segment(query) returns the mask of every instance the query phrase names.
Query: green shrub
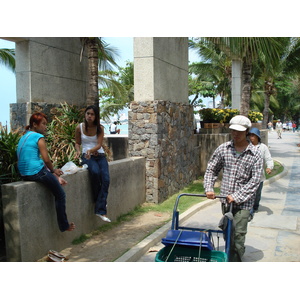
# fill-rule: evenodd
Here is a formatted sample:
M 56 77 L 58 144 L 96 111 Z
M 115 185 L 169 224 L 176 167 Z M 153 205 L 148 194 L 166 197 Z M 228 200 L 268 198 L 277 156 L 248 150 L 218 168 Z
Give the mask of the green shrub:
M 0 132 L 0 183 L 3 184 L 12 182 L 20 180 L 20 176 L 18 172 L 17 165 L 17 156 L 16 151 L 19 140 L 22 134 L 16 131 L 7 133 L 7 129 L 5 126 Z
M 75 130 L 78 123 L 82 122 L 84 118 L 84 110 L 72 105 L 66 104 L 61 104 L 61 108 L 58 109 L 57 113 L 47 127 L 48 128 L 46 138 L 47 142 L 47 146 L 50 158 L 55 166 L 55 167 L 60 168 L 69 161 L 74 161 L 74 156 L 76 152 L 75 147 Z M 77 160 L 75 163 L 79 163 Z
M 1 197 L 2 199 L 1 185 L 12 182 L 18 181 L 21 179 L 17 168 L 17 158 L 16 151 L 19 140 L 22 135 L 18 132 L 12 132 L 8 133 L 6 127 L 0 130 L 0 136 L 0 241 L 2 245 L 4 238 L 3 212 Z

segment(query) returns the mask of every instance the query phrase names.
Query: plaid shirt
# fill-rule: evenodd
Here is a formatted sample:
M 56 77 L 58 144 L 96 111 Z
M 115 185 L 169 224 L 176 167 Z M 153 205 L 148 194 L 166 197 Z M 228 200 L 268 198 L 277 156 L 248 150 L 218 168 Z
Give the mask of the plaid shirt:
M 219 146 L 215 151 L 209 161 L 204 178 L 204 184 L 205 192 L 210 192 L 214 191 L 214 185 L 219 173 L 223 168 L 223 175 L 220 193 L 220 195 L 225 196 L 231 195 L 234 200 L 233 208 L 237 208 L 241 209 L 250 210 L 254 203 L 256 191 L 260 183 L 261 174 L 263 166 L 263 161 L 260 150 L 258 149 L 250 143 L 244 151 L 239 156 L 234 147 L 233 141 L 229 141 Z M 221 202 L 225 203 L 226 199 L 221 199 Z

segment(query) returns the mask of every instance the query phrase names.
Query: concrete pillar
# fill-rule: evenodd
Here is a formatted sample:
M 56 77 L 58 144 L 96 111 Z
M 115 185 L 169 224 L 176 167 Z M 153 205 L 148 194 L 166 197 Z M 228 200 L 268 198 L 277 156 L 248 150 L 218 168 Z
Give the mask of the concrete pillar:
M 232 108 L 241 110 L 240 109 L 242 94 L 242 62 L 239 60 L 233 60 L 232 63 Z
M 84 106 L 86 101 L 87 79 L 87 59 L 85 55 L 80 63 L 80 53 L 82 46 L 78 37 L 72 38 L 63 38 L 41 37 L 37 38 L 31 37 L 29 38 L 16 38 L 16 71 L 17 103 L 11 105 L 11 129 L 22 127 L 28 123 L 28 119 L 35 110 L 40 110 L 45 107 L 49 110 L 63 102 L 79 106 Z
M 135 101 L 131 103 L 131 108 L 129 112 L 129 137 L 128 142 L 129 156 L 142 156 L 146 158 L 146 201 L 156 203 L 161 202 L 197 178 L 198 157 L 195 152 L 197 147 L 193 129 L 193 109 L 188 100 L 188 38 L 160 38 L 150 37 L 148 38 L 134 38 L 134 93 Z
M 134 38 L 134 93 L 135 101 L 146 101 L 163 100 L 188 104 L 188 38 L 163 37 L 148 37 L 146 38 Z

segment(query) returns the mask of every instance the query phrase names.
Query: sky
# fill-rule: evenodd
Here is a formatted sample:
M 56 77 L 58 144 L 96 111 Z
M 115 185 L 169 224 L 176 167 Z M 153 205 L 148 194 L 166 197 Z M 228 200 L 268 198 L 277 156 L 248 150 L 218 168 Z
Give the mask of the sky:
M 0 65 L 0 121 L 2 125 L 6 125 L 6 121 L 9 129 L 10 127 L 10 103 L 16 103 L 16 83 L 15 74 L 3 65 Z M 126 61 L 133 61 L 133 37 L 104 37 L 105 41 L 112 46 L 118 49 L 120 55 L 117 59 L 117 63 L 122 67 L 126 66 Z M 0 48 L 15 48 L 15 43 L 0 38 Z M 193 61 L 197 60 L 198 56 L 194 51 L 189 51 L 189 60 Z
M 0 121 L 2 125 L 6 125 L 6 120 L 8 124 L 10 119 L 10 115 L 9 104 L 12 103 L 16 103 L 16 83 L 15 74 L 6 67 L 4 65 L 0 64 Z M 0 39 L 0 48 L 15 48 L 14 43 L 10 42 Z

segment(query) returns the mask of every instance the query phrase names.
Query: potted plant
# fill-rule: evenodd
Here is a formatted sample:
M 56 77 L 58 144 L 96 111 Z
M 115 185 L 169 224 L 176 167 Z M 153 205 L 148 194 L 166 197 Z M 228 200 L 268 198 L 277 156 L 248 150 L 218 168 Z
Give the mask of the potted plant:
M 199 113 L 204 123 L 214 123 L 218 122 L 217 118 L 216 120 L 215 109 L 208 108 L 204 108 L 200 110 Z
M 263 119 L 263 114 L 259 112 L 253 111 L 249 111 L 248 116 L 249 120 L 253 123 L 257 123 Z

